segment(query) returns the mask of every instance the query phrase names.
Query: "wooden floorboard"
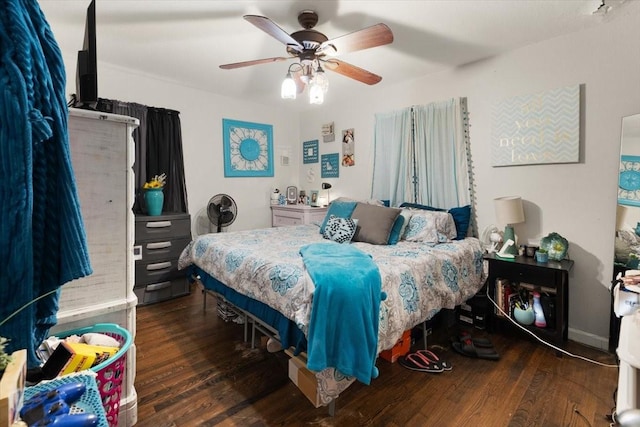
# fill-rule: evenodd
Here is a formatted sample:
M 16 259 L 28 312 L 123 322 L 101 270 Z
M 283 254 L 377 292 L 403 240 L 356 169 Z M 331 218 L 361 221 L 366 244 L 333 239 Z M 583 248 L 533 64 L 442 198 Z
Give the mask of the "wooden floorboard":
M 326 408 L 315 408 L 288 378 L 288 358 L 283 352 L 269 353 L 263 348 L 252 349 L 243 339 L 243 326 L 232 322 L 226 323 L 217 316 L 213 298 L 208 296 L 207 310 L 203 311 L 203 294 L 194 286 L 190 295 L 152 305 L 138 307 L 136 343 L 137 355 L 136 391 L 138 396 L 138 427 L 225 426 L 527 426 L 608 426 L 617 379 L 617 369 L 598 366 L 576 358 L 555 356 L 557 352 L 519 334 L 472 332 L 478 335 L 490 337 L 501 356 L 499 362 L 468 358 L 455 353 L 450 347 L 449 337 L 456 333 L 456 327 L 437 327 L 429 338 L 429 346 L 436 345 L 453 366 L 453 370 L 435 374 L 410 371 L 395 363 L 377 360 L 380 376 L 368 386 L 356 382 L 338 397 L 335 416 L 331 417 Z M 614 355 L 570 342 L 566 345 L 569 351 L 609 364 L 616 364 Z

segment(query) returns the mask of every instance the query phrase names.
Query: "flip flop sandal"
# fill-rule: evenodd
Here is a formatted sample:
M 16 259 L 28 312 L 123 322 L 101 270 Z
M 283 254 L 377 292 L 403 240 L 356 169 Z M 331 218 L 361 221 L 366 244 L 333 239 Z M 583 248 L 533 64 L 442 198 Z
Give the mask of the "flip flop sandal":
M 447 361 L 441 358 L 433 352 L 427 349 L 428 350 L 417 350 L 416 353 L 421 356 L 432 362 L 440 364 L 444 370 L 448 371 L 452 370 L 451 364 Z
M 472 337 L 470 333 L 466 332 L 461 332 L 458 338 L 458 342 L 462 342 L 471 338 L 474 346 L 477 347 L 489 348 L 493 348 L 493 344 L 489 339 L 485 338 Z
M 481 347 L 475 347 L 473 342 L 471 339 L 467 339 L 460 342 L 456 342 L 452 343 L 452 348 L 457 352 L 465 356 L 473 358 L 477 358 L 497 361 L 500 357 L 493 347 L 489 348 Z
M 416 371 L 432 373 L 439 373 L 444 371 L 443 367 L 439 363 L 432 362 L 419 355 L 414 353 L 409 354 L 398 359 L 398 363 L 402 366 L 408 369 Z

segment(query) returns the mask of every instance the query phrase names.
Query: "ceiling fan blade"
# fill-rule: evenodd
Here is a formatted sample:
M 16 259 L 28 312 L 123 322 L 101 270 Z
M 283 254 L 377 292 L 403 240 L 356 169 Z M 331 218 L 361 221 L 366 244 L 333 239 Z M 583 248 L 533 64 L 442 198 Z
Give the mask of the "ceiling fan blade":
M 244 19 L 289 47 L 297 51 L 303 51 L 303 46 L 275 23 L 269 19 L 269 18 L 257 15 L 244 15 Z
M 276 62 L 287 60 L 291 59 L 291 57 L 273 57 L 269 58 L 247 61 L 220 65 L 219 67 L 222 69 L 234 69 L 249 66 L 267 63 Z
M 382 23 L 374 25 L 324 42 L 323 42 L 316 53 L 322 53 L 329 56 L 340 55 L 345 53 L 357 51 L 388 44 L 393 42 L 393 34 L 389 27 Z
M 337 59 L 333 58 L 323 61 L 325 65 L 325 68 L 337 73 L 369 85 L 373 85 L 379 83 L 382 79 L 382 77 L 371 72 Z

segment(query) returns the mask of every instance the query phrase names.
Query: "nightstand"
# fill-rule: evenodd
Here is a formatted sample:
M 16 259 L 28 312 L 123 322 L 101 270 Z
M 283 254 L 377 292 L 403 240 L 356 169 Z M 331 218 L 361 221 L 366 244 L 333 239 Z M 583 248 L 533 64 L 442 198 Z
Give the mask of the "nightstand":
M 275 227 L 290 226 L 308 224 L 315 222 L 322 222 L 326 215 L 328 207 L 315 207 L 300 204 L 300 205 L 271 205 L 272 215 L 272 226 Z
M 544 263 L 537 263 L 534 258 L 518 256 L 513 259 L 501 259 L 492 254 L 488 254 L 483 257 L 488 264 L 487 292 L 490 297 L 509 311 L 508 295 L 505 298 L 505 293 L 500 291 L 499 287 L 506 283 L 518 289 L 523 288 L 528 292 L 535 290 L 544 294 L 548 299 L 547 307 L 549 311 L 544 314 L 551 320 L 546 328 L 540 328 L 532 325 L 524 327 L 539 337 L 558 345 L 563 345 L 568 337 L 568 307 L 569 285 L 569 273 L 574 264 L 573 260 L 551 261 Z M 509 325 L 515 327 L 510 321 L 498 313 L 494 306 L 494 310 L 490 310 L 491 316 L 490 326 L 497 328 L 502 325 Z

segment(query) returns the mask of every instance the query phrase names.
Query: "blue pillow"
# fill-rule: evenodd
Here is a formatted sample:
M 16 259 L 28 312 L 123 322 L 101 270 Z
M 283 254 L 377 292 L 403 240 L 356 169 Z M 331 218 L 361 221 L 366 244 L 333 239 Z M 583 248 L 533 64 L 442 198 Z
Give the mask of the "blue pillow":
M 405 220 L 404 216 L 398 215 L 391 230 L 388 241 L 388 245 L 393 245 L 397 244 L 400 239 L 400 233 L 403 227 Z
M 355 201 L 344 201 L 336 200 L 331 203 L 322 224 L 320 228 L 320 234 L 324 234 L 325 229 L 331 215 L 333 215 L 339 218 L 350 218 L 356 206 L 357 202 Z
M 405 202 L 400 205 L 400 207 L 412 208 L 425 210 L 438 211 L 446 211 L 452 215 L 456 227 L 457 235 L 455 240 L 462 240 L 466 237 L 470 223 L 471 211 L 470 205 L 452 208 L 448 210 L 433 207 L 429 206 Z
M 468 229 L 470 224 L 471 210 L 470 204 L 462 207 L 457 207 L 449 209 L 448 211 L 452 216 L 454 220 L 456 226 L 457 234 L 456 240 L 463 240 L 467 235 Z

